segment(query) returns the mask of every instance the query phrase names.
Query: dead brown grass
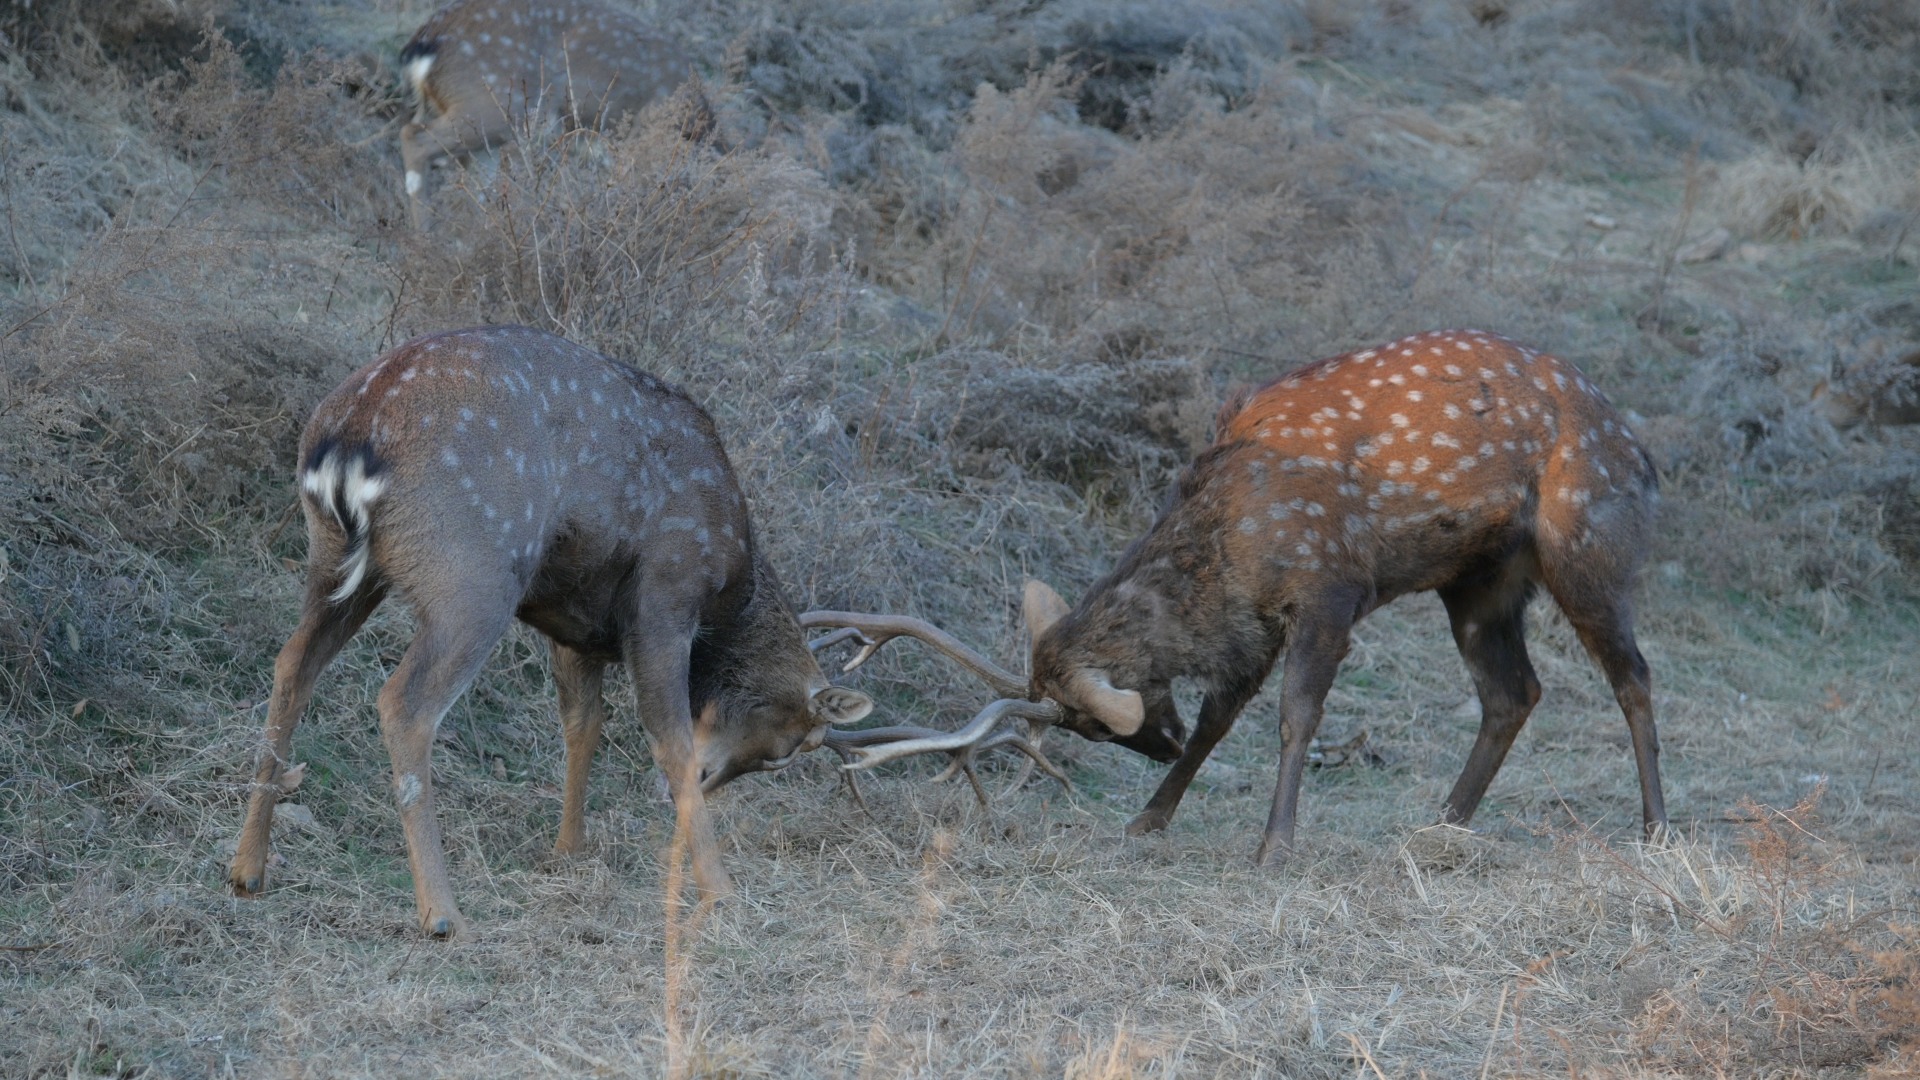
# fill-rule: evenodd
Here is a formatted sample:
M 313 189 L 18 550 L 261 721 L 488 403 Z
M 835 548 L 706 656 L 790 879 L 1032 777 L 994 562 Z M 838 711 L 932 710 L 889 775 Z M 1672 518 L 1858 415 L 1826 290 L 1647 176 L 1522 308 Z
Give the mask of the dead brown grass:
M 1886 52 L 1913 30 L 1897 5 L 1567 4 L 987 5 L 959 14 L 894 3 L 664 8 L 715 61 L 719 142 L 689 144 L 670 110 L 606 137 L 528 137 L 442 186 L 443 228 L 423 238 L 399 228 L 398 170 L 370 66 L 305 55 L 352 24 L 396 36 L 427 4 L 345 3 L 332 30 L 278 5 L 212 1 L 123 11 L 171 28 L 134 50 L 121 22 L 0 17 L 0 681 L 0 1070 L 33 1077 L 306 1076 L 1896 1076 L 1913 1070 L 1916 680 L 1910 491 L 1920 456 L 1911 428 L 1836 432 L 1807 405 L 1813 384 L 1878 342 L 1918 340 L 1906 247 L 1872 224 L 1911 211 L 1912 97 Z M 418 941 L 372 701 L 408 633 L 404 611 L 385 610 L 335 665 L 298 740 L 308 779 L 277 820 L 273 891 L 241 904 L 221 887 L 274 654 L 296 611 L 301 548 L 286 485 L 297 428 L 316 398 L 385 344 L 453 323 L 515 320 L 556 329 L 681 381 L 717 415 L 775 563 L 800 602 L 927 615 L 1017 667 L 1014 597 L 1028 573 L 1079 593 L 1143 524 L 1228 385 L 1415 328 L 1474 322 L 1574 357 L 1639 420 L 1666 471 L 1663 534 L 1642 590 L 1643 643 L 1656 673 L 1675 837 L 1636 844 L 1624 724 L 1568 626 L 1542 606 L 1532 650 L 1548 694 L 1470 833 L 1426 828 L 1472 735 L 1475 713 L 1438 604 L 1414 598 L 1366 621 L 1328 706 L 1327 737 L 1366 730 L 1385 763 L 1316 770 L 1302 806 L 1306 855 L 1279 872 L 1248 865 L 1278 750 L 1272 687 L 1202 773 L 1172 830 L 1136 841 L 1120 833 L 1159 772 L 1110 748 L 1051 738 L 1078 791 L 1035 784 L 988 810 L 914 766 L 871 779 L 861 812 L 823 760 L 733 786 L 718 807 L 739 898 L 706 915 L 674 909 L 669 813 L 619 688 L 584 857 L 552 860 L 560 750 L 540 645 L 515 634 L 444 725 L 436 779 L 456 885 L 477 934 L 448 946 Z M 978 688 L 925 653 L 900 648 L 860 674 L 890 716 L 946 723 L 978 706 Z M 1692 264 L 1674 256 L 1708 219 L 1741 231 L 1723 257 Z M 1682 162 L 1698 146 L 1696 207 Z

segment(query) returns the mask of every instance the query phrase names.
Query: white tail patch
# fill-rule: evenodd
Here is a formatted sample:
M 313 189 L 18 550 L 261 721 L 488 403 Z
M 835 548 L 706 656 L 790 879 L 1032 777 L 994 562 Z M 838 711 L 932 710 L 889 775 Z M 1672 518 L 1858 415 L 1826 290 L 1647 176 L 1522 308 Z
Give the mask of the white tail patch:
M 385 476 L 368 472 L 369 454 L 364 451 L 345 454 L 336 447 L 327 451 L 318 464 L 307 470 L 302 479 L 302 489 L 331 514 L 347 536 L 348 548 L 339 570 L 343 582 L 329 597 L 330 602 L 340 603 L 352 596 L 363 582 L 368 567 L 370 519 L 368 508 L 384 491 L 387 481 Z
M 405 77 L 416 93 L 420 93 L 436 58 L 433 54 L 429 53 L 414 58 L 407 63 L 404 69 Z

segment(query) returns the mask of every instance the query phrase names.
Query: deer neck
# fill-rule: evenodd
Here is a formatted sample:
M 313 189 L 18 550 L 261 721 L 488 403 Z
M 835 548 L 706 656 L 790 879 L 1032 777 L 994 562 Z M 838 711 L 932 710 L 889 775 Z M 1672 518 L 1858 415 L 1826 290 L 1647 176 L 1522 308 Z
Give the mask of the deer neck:
M 690 700 L 696 714 L 705 704 L 738 695 L 763 701 L 793 684 L 784 664 L 768 662 L 770 657 L 807 657 L 803 636 L 777 576 L 750 541 L 751 572 L 737 584 L 738 595 L 724 598 L 712 620 L 704 625 L 694 645 L 690 675 Z
M 1203 461 L 1190 468 L 1154 527 L 1125 552 L 1113 571 L 1095 586 L 1067 618 L 1058 637 L 1066 665 L 1094 667 L 1111 672 L 1116 685 L 1135 687 L 1166 684 L 1177 678 L 1195 679 L 1208 688 L 1243 678 L 1248 670 L 1270 656 L 1284 636 L 1284 623 L 1262 616 L 1261 598 L 1270 583 L 1242 580 L 1247 574 L 1228 559 L 1213 502 L 1205 498 L 1212 461 Z

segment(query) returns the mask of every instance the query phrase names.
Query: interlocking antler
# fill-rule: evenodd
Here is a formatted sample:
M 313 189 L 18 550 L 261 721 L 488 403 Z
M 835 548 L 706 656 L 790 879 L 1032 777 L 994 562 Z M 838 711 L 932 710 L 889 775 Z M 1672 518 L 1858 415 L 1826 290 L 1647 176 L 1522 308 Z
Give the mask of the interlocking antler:
M 815 641 L 812 646 L 816 651 L 829 645 L 848 640 L 857 640 L 862 647 L 842 668 L 842 672 L 851 672 L 872 657 L 881 646 L 898 637 L 911 637 L 922 641 L 970 670 L 984 681 L 1003 699 L 1025 699 L 1027 692 L 1027 680 L 1005 670 L 945 631 L 923 620 L 907 616 L 869 614 L 828 610 L 816 610 L 799 615 L 799 623 L 805 629 L 836 628 L 835 632 Z
M 841 755 L 851 784 L 852 772 L 918 754 L 944 752 L 953 762 L 937 779 L 949 779 L 958 773 L 966 776 L 983 806 L 990 801 L 972 766 L 977 756 L 1007 746 L 1029 759 L 1007 791 L 1018 790 L 1036 766 L 1071 790 L 1071 782 L 1034 744 L 1039 732 L 1059 718 L 1059 706 L 1050 700 L 1028 701 L 1026 683 L 934 625 L 912 617 L 822 610 L 800 615 L 802 628 L 834 628 L 832 632 L 809 643 L 814 652 L 845 642 L 858 643 L 858 651 L 840 670 L 850 673 L 872 658 L 883 645 L 898 637 L 911 637 L 924 642 L 983 679 L 1000 698 L 983 708 L 967 726 L 952 732 L 913 725 L 898 725 L 851 731 L 829 731 L 823 745 Z M 996 730 L 1009 717 L 1025 721 L 1026 731 Z

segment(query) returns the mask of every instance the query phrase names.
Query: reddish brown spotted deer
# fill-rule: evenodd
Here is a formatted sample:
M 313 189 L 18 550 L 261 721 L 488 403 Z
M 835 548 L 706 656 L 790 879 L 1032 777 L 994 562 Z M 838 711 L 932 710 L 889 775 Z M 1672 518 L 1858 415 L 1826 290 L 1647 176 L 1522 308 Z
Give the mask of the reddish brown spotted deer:
M 1441 812 L 1449 822 L 1468 822 L 1542 691 L 1524 647 L 1524 611 L 1531 593 L 1543 584 L 1603 670 L 1627 721 L 1640 780 L 1643 825 L 1650 835 L 1666 823 L 1648 667 L 1635 643 L 1630 589 L 1648 543 L 1657 482 L 1651 462 L 1601 392 L 1571 364 L 1491 334 L 1464 330 L 1433 332 L 1310 364 L 1227 403 L 1218 417 L 1216 441 L 1186 468 L 1152 529 L 1071 609 L 1045 584 L 1029 582 L 1024 609 L 1033 640 L 1024 697 L 1033 700 L 1029 720 L 1056 722 L 1091 740 L 1111 740 L 1173 767 L 1128 832 L 1164 829 L 1199 767 L 1285 653 L 1281 706 L 1282 760 L 1259 861 L 1292 850 L 1302 767 L 1354 623 L 1402 593 L 1438 591 L 1483 706 L 1480 733 Z M 1173 703 L 1172 682 L 1195 680 L 1205 693 L 1191 739 Z M 868 755 L 862 765 L 947 746 L 927 739 L 895 742 Z M 838 613 L 820 624 L 870 628 L 872 617 Z M 919 624 L 875 628 L 888 636 L 938 633 Z
M 685 395 L 642 372 L 546 333 L 522 327 L 494 327 L 433 334 L 402 345 L 353 375 L 320 404 L 302 436 L 298 484 L 309 531 L 309 568 L 302 617 L 277 660 L 265 738 L 246 821 L 230 872 L 232 886 L 246 896 L 262 891 L 273 807 L 304 775 L 291 758 L 291 739 L 317 677 L 387 595 L 411 605 L 418 631 L 379 696 L 381 730 L 389 752 L 422 929 L 439 937 L 463 928 L 447 876 L 428 770 L 435 728 L 517 616 L 549 637 L 568 761 L 557 850 L 571 853 L 583 842 L 587 775 L 605 717 L 602 682 L 605 665 L 624 660 L 632 675 L 640 720 L 688 829 L 695 883 L 709 897 L 730 888 L 702 795 L 746 772 L 778 769 L 825 741 L 829 725 L 857 720 L 872 708 L 865 694 L 829 685 L 754 538 L 745 502 L 711 419 Z
M 614 122 L 671 93 L 694 74 L 690 58 L 678 44 L 654 32 L 631 15 L 587 0 L 456 0 L 429 17 L 400 52 L 400 66 L 416 100 L 416 116 L 400 133 L 406 186 L 416 226 L 424 225 L 426 181 L 434 164 L 449 158 L 459 161 L 482 149 L 496 149 L 512 141 L 522 125 L 561 122 L 576 127 L 595 127 Z

